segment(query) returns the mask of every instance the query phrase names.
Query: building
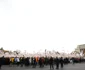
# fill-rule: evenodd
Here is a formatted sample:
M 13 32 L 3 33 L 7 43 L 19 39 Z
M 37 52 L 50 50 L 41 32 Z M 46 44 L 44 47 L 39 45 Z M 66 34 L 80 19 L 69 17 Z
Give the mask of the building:
M 80 46 L 79 44 L 75 50 L 77 52 L 81 54 L 83 54 L 81 55 L 85 57 L 85 44 L 81 44 Z

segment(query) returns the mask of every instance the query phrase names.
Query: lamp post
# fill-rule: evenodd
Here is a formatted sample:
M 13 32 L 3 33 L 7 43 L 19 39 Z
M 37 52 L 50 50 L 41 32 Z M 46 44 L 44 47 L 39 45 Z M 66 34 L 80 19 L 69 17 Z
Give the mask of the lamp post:
M 46 56 L 46 52 L 47 50 L 45 48 L 45 58 Z

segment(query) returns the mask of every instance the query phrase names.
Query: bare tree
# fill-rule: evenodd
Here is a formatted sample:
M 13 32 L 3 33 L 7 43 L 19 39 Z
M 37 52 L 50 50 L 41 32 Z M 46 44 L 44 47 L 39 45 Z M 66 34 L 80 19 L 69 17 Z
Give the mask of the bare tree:
M 0 50 L 4 50 L 2 46 L 0 49 Z
M 19 50 L 13 51 L 15 55 L 16 53 L 17 55 L 21 53 L 21 51 Z

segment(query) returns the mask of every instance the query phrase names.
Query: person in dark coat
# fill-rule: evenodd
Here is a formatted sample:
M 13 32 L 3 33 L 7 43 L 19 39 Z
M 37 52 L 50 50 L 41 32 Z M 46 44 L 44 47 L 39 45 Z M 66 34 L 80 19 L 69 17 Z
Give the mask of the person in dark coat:
M 48 59 L 49 58 L 45 57 L 45 64 L 47 67 L 48 63 Z
M 60 61 L 61 68 L 63 68 L 64 62 L 63 58 L 61 56 Z
M 37 67 L 36 66 L 36 58 L 34 56 L 33 61 L 33 68 Z
M 0 70 L 2 66 L 2 58 L 0 58 Z
M 0 70 L 3 64 L 4 66 L 5 62 L 4 64 L 5 60 L 4 56 L 0 58 Z
M 21 60 L 20 61 L 21 66 L 22 68 L 25 62 L 25 58 L 23 57 L 19 59 Z
M 42 58 L 40 56 L 39 61 L 39 65 L 41 69 L 43 63 L 42 62 Z
M 40 57 L 39 60 L 40 69 L 42 67 L 44 67 L 44 57 Z
M 54 68 L 53 64 L 54 66 L 54 61 L 52 57 L 49 59 L 50 69 L 52 68 L 53 70 Z
M 55 60 L 56 65 L 56 69 L 59 69 L 59 58 L 57 56 Z
M 28 67 L 30 64 L 29 58 L 30 59 L 31 58 L 27 57 L 26 60 L 27 63 L 26 63 Z
M 25 66 L 29 66 L 27 65 L 28 61 L 27 63 L 27 58 L 25 58 Z
M 25 66 L 29 66 L 30 64 L 29 57 L 25 58 Z

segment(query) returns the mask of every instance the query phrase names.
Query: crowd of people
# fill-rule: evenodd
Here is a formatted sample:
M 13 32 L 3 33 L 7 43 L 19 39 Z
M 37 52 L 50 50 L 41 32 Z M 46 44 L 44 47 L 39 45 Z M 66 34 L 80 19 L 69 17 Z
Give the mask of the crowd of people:
M 15 57 L 5 58 L 4 56 L 0 58 L 0 67 L 1 69 L 2 65 L 8 65 L 12 66 L 15 65 L 23 67 L 24 66 L 33 66 L 31 67 L 36 68 L 37 65 L 41 68 L 45 66 L 46 64 L 46 66 L 49 65 L 50 67 L 50 69 L 54 69 L 54 65 L 56 65 L 56 69 L 59 69 L 59 67 L 63 68 L 64 65 L 70 63 L 71 60 L 73 63 L 75 62 L 79 62 L 83 61 L 79 58 L 67 58 L 59 57 L 61 58 L 55 57 L 57 58 L 51 57 Z

